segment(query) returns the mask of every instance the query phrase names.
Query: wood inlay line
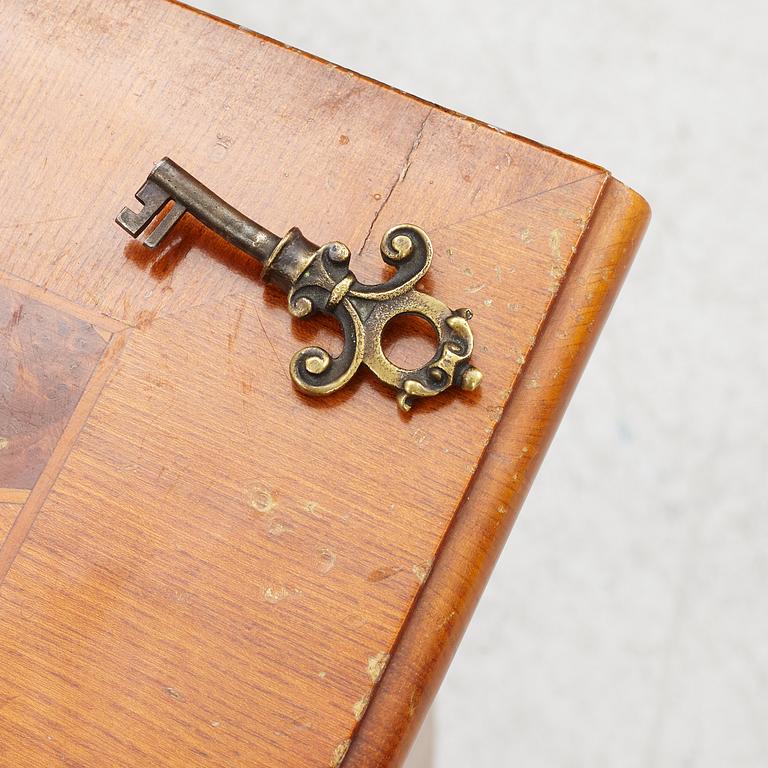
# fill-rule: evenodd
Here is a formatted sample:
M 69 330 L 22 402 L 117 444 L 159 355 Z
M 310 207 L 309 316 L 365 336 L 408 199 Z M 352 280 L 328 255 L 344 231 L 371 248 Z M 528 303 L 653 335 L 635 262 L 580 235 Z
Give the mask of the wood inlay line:
M 0 549 L 0 585 L 2 583 L 34 523 L 36 517 L 74 445 L 115 365 L 124 346 L 129 330 L 114 334 L 101 359 L 94 371 L 48 463 L 31 491 Z
M 14 521 L 22 508 L 20 504 L 0 502 L 0 545 L 3 542 Z
M 30 495 L 30 491 L 26 489 L 6 488 L 0 488 L 0 503 L 21 504 L 25 503 Z
M 24 279 L 7 272 L 0 270 L 0 284 L 5 286 L 21 294 L 41 302 L 93 325 L 102 336 L 106 339 L 105 333 L 109 334 L 118 333 L 126 329 L 130 326 L 110 316 L 101 313 L 95 309 L 82 306 Z

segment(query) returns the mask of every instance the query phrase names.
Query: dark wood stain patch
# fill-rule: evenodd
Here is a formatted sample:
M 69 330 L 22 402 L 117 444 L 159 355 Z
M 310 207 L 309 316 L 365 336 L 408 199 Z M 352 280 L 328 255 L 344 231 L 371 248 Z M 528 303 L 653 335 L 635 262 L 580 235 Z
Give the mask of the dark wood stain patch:
M 0 488 L 31 489 L 45 466 L 107 343 L 91 324 L 0 285 Z

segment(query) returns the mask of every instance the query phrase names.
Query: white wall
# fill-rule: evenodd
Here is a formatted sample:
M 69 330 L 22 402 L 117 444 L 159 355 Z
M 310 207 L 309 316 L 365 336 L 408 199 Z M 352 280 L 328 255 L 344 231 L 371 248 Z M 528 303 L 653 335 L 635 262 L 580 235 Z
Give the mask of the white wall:
M 766 168 L 768 141 L 768 2 L 662 0 L 564 1 L 379 0 L 354 3 L 341 0 L 195 0 L 195 5 L 444 105 L 603 164 L 650 199 L 655 216 L 640 255 L 437 702 L 435 764 L 441 768 L 512 766 L 755 768 L 768 765 L 768 497 L 768 276 Z

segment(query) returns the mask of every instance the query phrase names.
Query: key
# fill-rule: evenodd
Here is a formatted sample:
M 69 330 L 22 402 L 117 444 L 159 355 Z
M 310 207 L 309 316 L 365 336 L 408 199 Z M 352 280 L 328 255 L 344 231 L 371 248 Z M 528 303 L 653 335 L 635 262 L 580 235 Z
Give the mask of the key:
M 473 313 L 468 309 L 451 310 L 445 303 L 414 288 L 428 270 L 433 256 L 432 244 L 424 231 L 412 224 L 394 226 L 382 238 L 380 249 L 383 260 L 395 270 L 391 277 L 375 286 L 359 282 L 349 268 L 350 250 L 338 241 L 319 246 L 307 240 L 295 226 L 282 239 L 236 210 L 168 157 L 156 164 L 135 196 L 142 206 L 138 213 L 124 207 L 115 220 L 130 236 L 139 238 L 169 203 L 173 203 L 143 242 L 148 247 L 155 248 L 186 213 L 192 215 L 231 244 L 263 264 L 262 278 L 281 287 L 288 295 L 288 310 L 296 317 L 306 318 L 318 312 L 336 317 L 344 333 L 343 350 L 334 358 L 324 349 L 314 346 L 299 350 L 290 361 L 290 374 L 296 388 L 309 395 L 327 395 L 343 387 L 363 364 L 382 381 L 395 388 L 398 405 L 407 412 L 418 398 L 434 396 L 454 386 L 473 391 L 482 381 L 482 373 L 470 363 L 474 342 L 469 323 Z M 389 321 L 402 314 L 419 314 L 434 327 L 438 341 L 432 358 L 417 369 L 402 369 L 390 361 L 382 350 L 381 335 Z

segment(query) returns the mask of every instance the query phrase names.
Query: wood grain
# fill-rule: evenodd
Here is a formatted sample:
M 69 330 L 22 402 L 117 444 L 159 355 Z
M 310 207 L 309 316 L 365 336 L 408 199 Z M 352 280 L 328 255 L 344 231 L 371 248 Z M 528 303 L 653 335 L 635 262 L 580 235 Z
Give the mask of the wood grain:
M 0 388 L 5 406 L 0 414 L 0 488 L 31 489 L 43 470 L 106 346 L 106 341 L 93 325 L 6 287 L 0 281 L 0 359 L 3 363 L 0 373 Z
M 2 501 L 0 504 L 0 543 L 2 543 L 16 518 L 22 506 L 20 503 L 11 503 Z
M 410 616 L 391 661 L 344 764 L 345 768 L 401 765 L 454 654 L 524 500 L 551 439 L 639 245 L 648 222 L 649 211 L 644 199 L 614 179 L 609 180 L 557 301 L 550 313 L 489 445 L 473 483 L 446 537 L 430 576 Z
M 0 7 L 0 109 L 7 118 L 0 140 L 6 184 L 0 190 L 7 222 L 0 230 L 0 269 L 26 296 L 101 330 L 104 351 L 0 552 L 0 766 L 324 766 L 345 765 L 395 765 L 440 677 L 524 492 L 519 466 L 540 456 L 648 214 L 642 203 L 621 206 L 612 199 L 623 189 L 602 169 L 438 108 L 204 15 L 155 0 L 27 3 L 13 0 Z M 477 365 L 486 373 L 482 389 L 423 402 L 408 416 L 399 414 L 389 391 L 368 375 L 328 399 L 309 400 L 291 389 L 286 366 L 294 351 L 311 340 L 334 341 L 334 328 L 289 319 L 283 295 L 257 284 L 257 265 L 193 221 L 183 220 L 159 254 L 128 241 L 112 221 L 156 160 L 168 153 L 220 194 L 277 233 L 298 224 L 312 241 L 346 240 L 359 278 L 378 279 L 384 274 L 376 246 L 385 229 L 404 220 L 421 225 L 432 237 L 436 255 L 426 286 L 453 306 L 473 307 Z M 417 333 L 398 344 L 397 355 L 418 354 Z

